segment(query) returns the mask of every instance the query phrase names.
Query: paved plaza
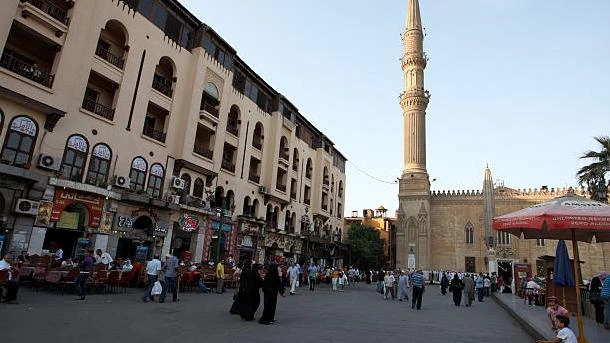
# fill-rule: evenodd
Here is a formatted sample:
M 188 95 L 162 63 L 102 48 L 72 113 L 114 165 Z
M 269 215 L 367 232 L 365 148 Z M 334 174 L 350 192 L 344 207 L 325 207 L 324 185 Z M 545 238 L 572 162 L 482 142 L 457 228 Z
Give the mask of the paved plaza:
M 232 292 L 221 295 L 190 293 L 181 294 L 178 303 L 141 303 L 139 289 L 130 289 L 127 294 L 90 295 L 84 302 L 74 300 L 74 295 L 61 295 L 24 289 L 20 293 L 20 305 L 0 305 L 2 317 L 0 324 L 3 340 L 9 342 L 139 342 L 373 342 L 477 342 L 492 342 L 500 337 L 505 342 L 532 342 L 530 338 L 514 320 L 491 299 L 470 308 L 453 306 L 449 295 L 443 297 L 435 286 L 426 289 L 422 311 L 413 310 L 404 302 L 384 301 L 372 286 L 361 284 L 344 292 L 332 292 L 325 284 L 312 293 L 305 288 L 298 289 L 297 295 L 278 300 L 277 323 L 268 327 L 254 322 L 245 322 L 239 317 L 228 313 Z M 256 317 L 262 313 L 262 305 Z

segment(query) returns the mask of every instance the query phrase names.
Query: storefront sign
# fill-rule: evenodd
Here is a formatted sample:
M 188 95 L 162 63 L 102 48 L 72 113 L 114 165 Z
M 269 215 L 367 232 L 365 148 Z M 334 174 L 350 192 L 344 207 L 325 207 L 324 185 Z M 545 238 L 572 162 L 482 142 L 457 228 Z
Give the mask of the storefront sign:
M 44 227 L 50 226 L 51 216 L 52 212 L 53 202 L 49 201 L 40 201 L 38 210 L 38 214 L 36 218 L 35 225 L 38 226 L 46 226 Z
M 65 208 L 71 205 L 79 203 L 87 207 L 89 219 L 88 226 L 94 228 L 98 228 L 100 225 L 104 202 L 104 198 L 65 189 L 56 189 L 55 194 L 50 221 L 59 221 Z
M 246 235 L 242 237 L 241 247 L 253 247 L 253 241 L 251 236 Z
M 196 215 L 187 213 L 184 213 L 180 216 L 179 221 L 180 227 L 183 231 L 187 232 L 191 232 L 196 230 L 199 228 L 200 222 L 199 218 Z
M 133 230 L 133 225 L 136 219 L 136 218 L 124 216 L 118 216 L 116 226 L 117 230 L 122 231 L 128 232 Z M 154 222 L 151 235 L 164 236 L 168 233 L 168 226 L 157 223 Z
M 56 227 L 60 228 L 69 229 L 78 229 L 79 220 L 80 216 L 80 213 L 76 212 L 65 212 L 65 211 L 61 213 L 60 220 L 57 222 Z
M 216 221 L 212 221 L 211 226 L 212 230 L 215 231 L 219 231 L 221 228 L 221 223 Z M 231 232 L 233 227 L 232 224 L 224 223 L 222 223 L 222 231 L 227 232 Z

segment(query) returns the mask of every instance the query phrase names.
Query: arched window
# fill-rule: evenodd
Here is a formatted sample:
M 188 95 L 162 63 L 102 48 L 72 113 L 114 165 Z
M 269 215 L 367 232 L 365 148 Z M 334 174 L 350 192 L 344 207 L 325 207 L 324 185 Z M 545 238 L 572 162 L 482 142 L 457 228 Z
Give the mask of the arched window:
M 242 215 L 247 216 L 252 216 L 251 213 L 250 197 L 248 196 L 247 195 L 244 199 L 244 201 L 242 211 Z
M 281 159 L 288 160 L 289 158 L 289 152 L 288 141 L 286 137 L 284 136 L 282 136 L 280 140 L 279 152 L 279 156 Z
M 214 206 L 212 207 L 221 208 L 224 206 L 224 191 L 223 187 L 219 186 L 216 188 L 214 200 Z
M 27 116 L 19 116 L 12 119 L 8 128 L 0 160 L 1 163 L 17 166 L 22 166 L 30 163 L 37 137 L 38 130 L 38 126 L 36 122 Z
M 226 130 L 236 136 L 240 135 L 239 134 L 239 125 L 241 124 L 239 107 L 236 105 L 232 105 L 228 114 L 227 126 Z
M 191 184 L 191 179 L 192 181 L 190 174 L 186 173 L 183 173 L 180 178 L 184 181 L 185 184 L 184 189 L 185 193 L 188 195 L 190 194 Z
M 148 183 L 147 193 L 154 198 L 162 198 L 162 191 L 164 175 L 164 169 L 162 165 L 158 163 L 154 163 L 151 167 Z
M 266 222 L 268 227 L 273 227 L 273 208 L 271 204 L 268 204 L 266 210 Z
M 474 244 L 474 227 L 472 223 L 468 222 L 465 227 L 465 243 L 468 244 Z
M 291 232 L 290 226 L 291 224 L 291 215 L 290 211 L 287 210 L 285 214 L 284 226 L 284 230 L 287 232 Z
M 86 138 L 80 135 L 72 135 L 67 140 L 61 166 L 61 175 L 67 180 L 82 182 L 83 175 L 88 153 L 88 149 L 89 147 Z
M 4 121 L 4 114 L 2 110 L 0 108 L 0 133 L 1 135 Z
M 328 168 L 325 166 L 323 170 L 323 184 L 328 185 L 329 185 L 329 175 Z
M 254 199 L 252 205 L 251 209 L 251 213 L 252 217 L 256 218 L 257 216 L 259 203 L 258 199 Z
M 341 179 L 339 182 L 338 195 L 338 197 L 341 198 L 343 197 L 343 183 Z
M 253 134 L 252 146 L 257 149 L 262 151 L 262 147 L 264 142 L 264 129 L 262 123 L 258 122 L 257 122 L 255 126 L 255 128 Z
M 290 226 L 291 230 L 290 231 L 291 233 L 295 233 L 296 227 L 296 214 L 297 213 L 293 212 L 291 217 Z
M 200 105 L 200 109 L 208 112 L 218 118 L 219 114 L 218 106 L 220 103 L 220 94 L 218 89 L 215 84 L 211 82 L 207 82 L 205 86 L 203 91 Z
M 153 76 L 153 81 L 152 88 L 171 98 L 173 94 L 174 72 L 174 64 L 172 60 L 168 57 L 162 57 L 159 62 L 155 69 L 155 72 Z
M 293 150 L 293 160 L 292 167 L 293 171 L 297 171 L 298 172 L 299 159 L 299 155 L 298 150 L 299 149 L 295 148 Z
M 193 189 L 193 196 L 200 198 L 203 198 L 204 196 L 204 183 L 202 179 L 201 178 L 197 178 L 195 181 Z
M 510 233 L 509 233 L 505 231 L 497 231 L 496 237 L 497 241 L 497 244 L 500 245 L 507 246 L 511 244 L 511 240 Z
M 312 161 L 311 158 L 308 158 L 306 164 L 306 169 L 305 173 L 306 178 L 311 179 L 313 171 Z
M 225 200 L 225 210 L 230 211 L 234 210 L 234 192 L 231 190 L 229 190 L 226 195 Z
M 205 92 L 213 98 L 217 100 L 219 100 L 219 93 L 218 89 L 215 84 L 211 82 L 207 82 L 205 87 L 204 90 Z
M 276 230 L 278 227 L 280 211 L 279 207 L 277 206 L 276 206 L 273 213 L 273 226 Z
M 100 143 L 94 146 L 89 164 L 88 172 L 87 174 L 86 183 L 93 185 L 99 186 L 103 186 L 103 184 L 107 183 L 108 176 L 112 155 L 111 149 L 104 143 Z
M 136 157 L 132 162 L 130 173 L 130 189 L 134 191 L 144 191 L 145 184 L 147 171 L 148 167 L 145 159 L 141 157 Z

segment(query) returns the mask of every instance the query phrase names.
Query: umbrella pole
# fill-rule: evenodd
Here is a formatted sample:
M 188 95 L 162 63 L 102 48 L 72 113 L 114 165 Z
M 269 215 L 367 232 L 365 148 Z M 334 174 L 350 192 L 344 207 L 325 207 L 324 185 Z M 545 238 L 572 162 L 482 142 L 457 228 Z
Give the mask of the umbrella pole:
M 577 309 L 578 335 L 578 343 L 588 343 L 588 341 L 584 335 L 584 330 L 583 323 L 581 301 L 580 287 L 579 262 L 580 264 L 579 257 L 577 251 L 577 243 L 576 238 L 575 229 L 572 229 L 572 243 L 574 259 L 574 263 L 575 287 L 576 296 L 577 304 Z

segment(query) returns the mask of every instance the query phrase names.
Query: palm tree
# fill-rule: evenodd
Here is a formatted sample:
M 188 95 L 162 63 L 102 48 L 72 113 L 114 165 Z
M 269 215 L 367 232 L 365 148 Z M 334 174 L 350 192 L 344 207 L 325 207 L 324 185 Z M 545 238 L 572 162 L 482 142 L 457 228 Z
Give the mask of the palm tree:
M 606 173 L 610 172 L 610 136 L 602 136 L 594 138 L 603 148 L 599 151 L 587 151 L 579 158 L 593 160 L 590 164 L 582 167 L 577 173 L 578 180 L 581 186 L 587 184 L 587 189 L 592 199 L 603 202 L 608 202 L 608 186 L 605 177 Z

